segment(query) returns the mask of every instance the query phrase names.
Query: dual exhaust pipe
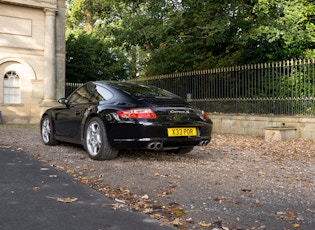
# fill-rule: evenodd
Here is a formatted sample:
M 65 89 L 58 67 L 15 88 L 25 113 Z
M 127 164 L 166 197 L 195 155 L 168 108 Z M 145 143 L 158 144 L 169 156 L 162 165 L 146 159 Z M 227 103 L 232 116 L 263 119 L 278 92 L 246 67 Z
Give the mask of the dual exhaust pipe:
M 163 148 L 163 143 L 158 141 L 154 142 L 150 142 L 147 146 L 147 149 L 150 150 L 162 150 Z M 207 140 L 203 140 L 201 141 L 200 141 L 198 145 L 200 146 L 204 146 L 209 145 L 207 144 L 211 141 Z
M 200 141 L 198 145 L 201 146 L 205 146 L 211 141 L 207 140 L 202 140 L 201 143 Z
M 152 150 L 160 150 L 164 147 L 163 146 L 162 142 L 151 142 L 147 145 L 147 149 Z

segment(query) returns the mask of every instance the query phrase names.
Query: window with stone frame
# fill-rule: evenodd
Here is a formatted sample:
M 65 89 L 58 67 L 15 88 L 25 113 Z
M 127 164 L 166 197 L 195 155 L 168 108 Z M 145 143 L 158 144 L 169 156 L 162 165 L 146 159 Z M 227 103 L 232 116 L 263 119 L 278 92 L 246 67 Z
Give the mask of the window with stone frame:
M 20 83 L 20 79 L 16 72 L 14 71 L 9 71 L 4 75 L 3 88 L 3 103 L 6 104 L 17 104 L 21 103 Z

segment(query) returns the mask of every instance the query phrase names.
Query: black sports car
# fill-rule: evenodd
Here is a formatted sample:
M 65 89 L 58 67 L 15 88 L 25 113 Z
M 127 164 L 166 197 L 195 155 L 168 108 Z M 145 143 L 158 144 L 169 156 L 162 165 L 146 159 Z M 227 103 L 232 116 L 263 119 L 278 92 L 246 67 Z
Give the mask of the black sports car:
M 40 123 L 42 141 L 47 145 L 55 145 L 60 141 L 69 142 L 83 145 L 90 157 L 97 160 L 106 160 L 115 158 L 119 150 L 140 149 L 158 150 L 184 154 L 189 152 L 197 145 L 206 145 L 211 141 L 212 121 L 202 111 L 195 109 L 188 103 L 178 96 L 165 90 L 155 87 L 125 82 L 113 82 L 97 81 L 95 82 L 89 82 L 76 89 L 67 99 L 63 98 L 57 101 L 64 105 L 47 109 L 43 114 Z

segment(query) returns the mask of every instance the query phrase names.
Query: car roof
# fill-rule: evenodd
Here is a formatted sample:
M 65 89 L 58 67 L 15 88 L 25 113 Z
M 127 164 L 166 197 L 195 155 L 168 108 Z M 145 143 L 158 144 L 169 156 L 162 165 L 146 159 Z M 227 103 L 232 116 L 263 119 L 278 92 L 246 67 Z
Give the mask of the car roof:
M 177 98 L 180 97 L 168 91 L 154 86 L 150 86 L 132 82 L 118 81 L 98 81 L 94 84 L 106 85 L 114 88 L 124 92 L 130 95 L 132 95 L 138 97 L 173 97 Z

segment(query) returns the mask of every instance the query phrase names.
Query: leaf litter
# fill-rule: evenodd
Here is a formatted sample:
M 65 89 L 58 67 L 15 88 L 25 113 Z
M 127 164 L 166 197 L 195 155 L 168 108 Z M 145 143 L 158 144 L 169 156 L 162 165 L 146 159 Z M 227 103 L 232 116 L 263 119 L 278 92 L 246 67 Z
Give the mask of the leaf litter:
M 290 229 L 294 228 L 307 229 L 308 224 L 314 225 L 314 206 L 315 174 L 314 170 L 315 154 L 314 148 L 315 141 L 298 139 L 287 141 L 267 141 L 263 138 L 240 135 L 214 135 L 210 144 L 205 147 L 196 147 L 192 153 L 182 156 L 172 155 L 163 153 L 142 151 L 124 152 L 120 154 L 118 158 L 111 161 L 94 161 L 88 158 L 83 147 L 67 144 L 51 147 L 42 145 L 38 130 L 15 128 L 11 128 L 7 135 L 0 137 L 0 146 L 11 146 L 16 149 L 23 151 L 56 168 L 69 174 L 75 179 L 84 183 L 116 202 L 112 207 L 115 210 L 127 207 L 130 211 L 141 211 L 154 218 L 181 229 L 268 229 L 272 228 L 283 229 Z M 73 196 L 63 198 L 50 198 L 62 202 L 67 203 L 76 201 Z M 12 142 L 14 135 L 24 133 L 21 139 Z

